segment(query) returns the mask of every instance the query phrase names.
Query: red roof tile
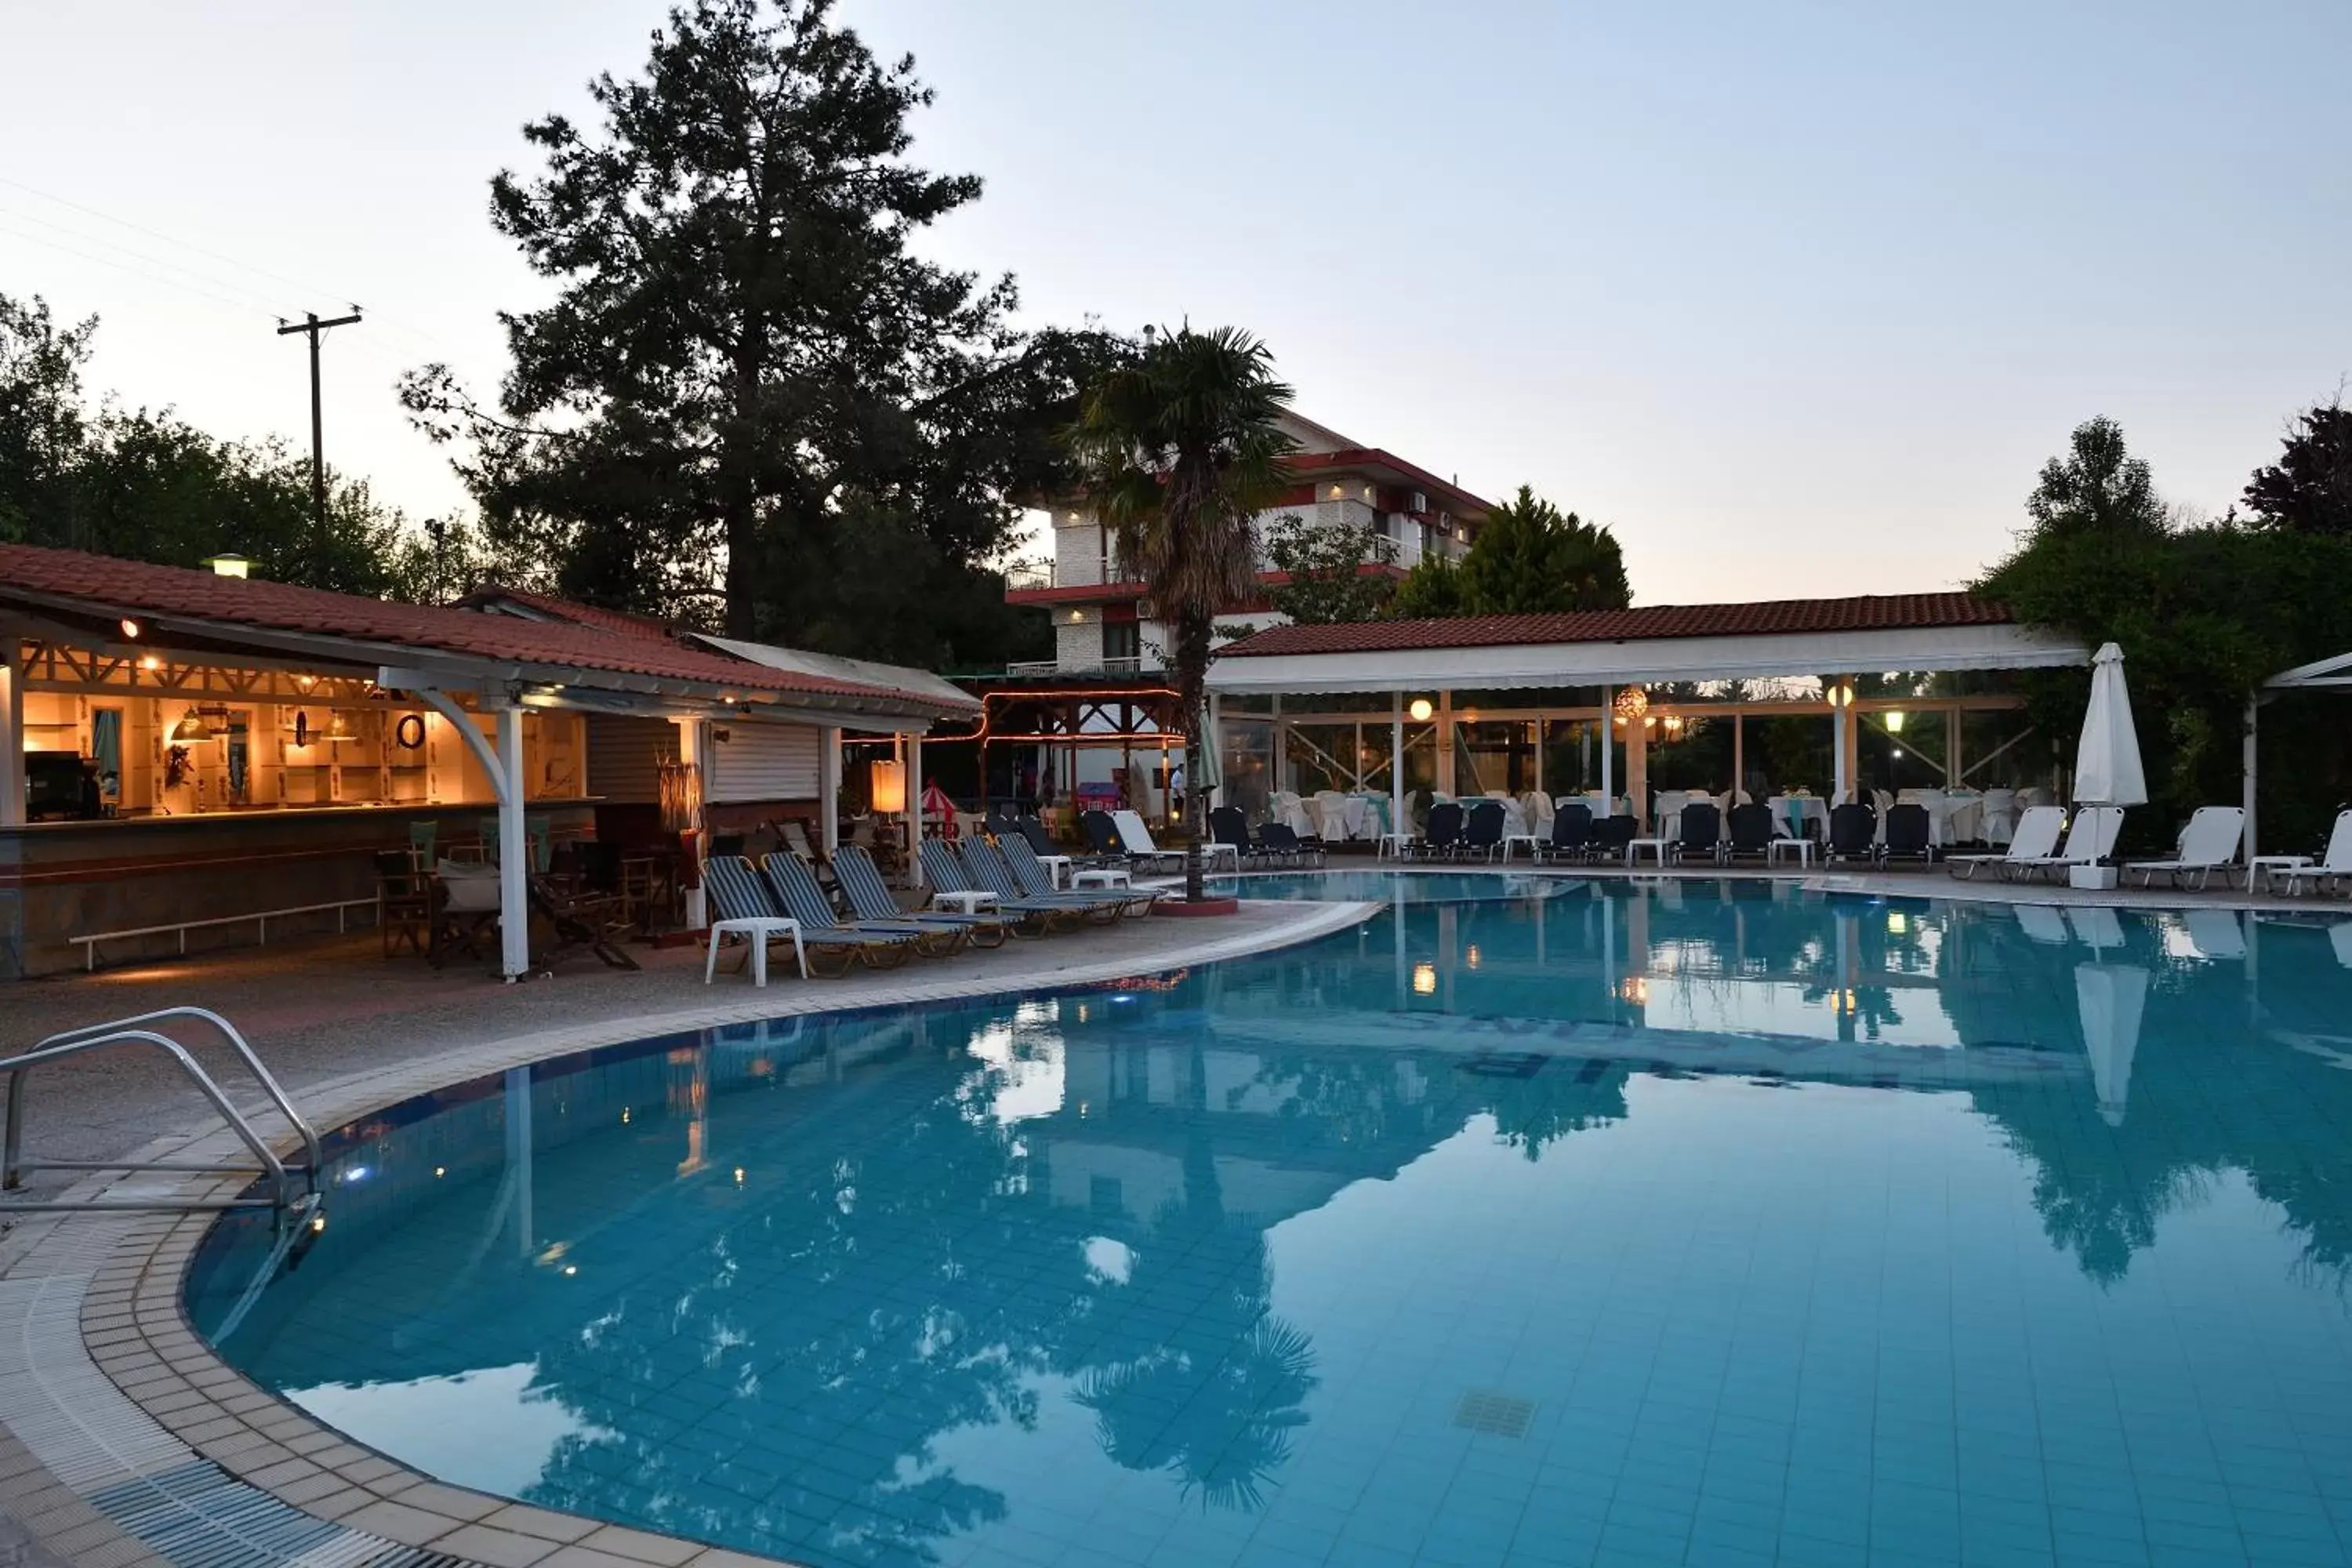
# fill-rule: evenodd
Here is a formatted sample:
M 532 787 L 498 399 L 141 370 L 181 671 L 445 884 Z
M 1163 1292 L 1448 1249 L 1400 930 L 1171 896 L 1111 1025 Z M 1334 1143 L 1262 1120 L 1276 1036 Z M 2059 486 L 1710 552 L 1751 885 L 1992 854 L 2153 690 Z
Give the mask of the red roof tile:
M 2013 617 L 2006 605 L 1960 592 L 1691 605 L 1656 605 L 1620 610 L 1283 626 L 1259 632 L 1220 651 L 1221 658 L 1719 637 L 1794 635 L 2010 624 Z
M 565 621 L 543 621 L 453 608 L 416 605 L 74 552 L 0 543 L 0 602 L 18 595 L 78 601 L 97 613 L 183 618 L 245 627 L 345 638 L 375 647 L 367 653 L 419 650 L 541 667 L 616 673 L 739 689 L 910 703 L 936 711 L 936 701 L 896 689 L 782 670 L 641 635 L 625 636 Z
M 477 609 L 503 601 L 511 602 L 547 617 L 624 636 L 661 640 L 674 640 L 672 628 L 656 618 L 568 601 L 526 590 L 495 586 L 470 593 L 456 602 L 458 608 Z

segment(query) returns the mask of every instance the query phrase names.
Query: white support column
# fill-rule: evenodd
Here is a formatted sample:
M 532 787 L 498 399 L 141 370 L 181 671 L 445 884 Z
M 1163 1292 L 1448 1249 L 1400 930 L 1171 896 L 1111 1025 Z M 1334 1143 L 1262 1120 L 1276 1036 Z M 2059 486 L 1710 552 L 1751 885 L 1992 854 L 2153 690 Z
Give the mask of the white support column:
M 1403 771 L 1405 698 L 1402 690 L 1392 693 L 1391 763 L 1391 783 L 1389 831 L 1398 833 L 1406 832 Z
M 2257 826 L 2258 768 L 2258 732 L 2260 697 L 2256 694 L 2249 698 L 2245 710 L 2242 744 L 2242 775 L 2243 819 L 2243 848 L 2249 867 L 2258 849 Z M 2252 888 L 2252 873 L 2250 868 L 2247 874 L 2248 888 Z
M 497 710 L 499 768 L 497 772 L 499 801 L 501 959 L 503 973 L 509 980 L 520 978 L 530 968 L 530 910 L 527 878 L 531 869 L 526 825 L 522 709 L 509 705 Z
M 1945 714 L 1946 734 L 1946 787 L 1951 789 L 1962 787 L 1965 776 L 1963 759 L 1964 730 L 1962 710 L 1956 706 L 1947 710 Z
M 829 858 L 839 847 L 839 796 L 842 784 L 842 731 L 839 726 L 821 728 L 819 755 L 820 841 L 823 853 Z
M 527 1067 L 509 1069 L 505 1073 L 503 1104 L 509 1188 L 512 1195 L 512 1215 L 519 1256 L 528 1260 L 536 1252 L 533 1173 L 534 1146 L 530 1069 Z
M 26 784 L 24 703 L 24 679 L 21 639 L 13 629 L 0 628 L 0 826 L 22 826 L 26 816 Z
M 1730 802 L 1735 808 L 1740 802 L 1740 794 L 1745 787 L 1744 748 L 1744 713 L 1735 711 L 1733 718 L 1733 777 Z
M 919 734 L 910 734 L 906 739 L 908 809 L 907 881 L 910 888 L 919 889 L 925 886 L 919 853 L 922 830 L 922 737 Z
M 1600 722 L 1601 755 L 1600 777 L 1603 802 L 1602 816 L 1612 813 L 1615 797 L 1613 772 L 1613 688 L 1604 684 L 1601 688 L 1601 700 Z

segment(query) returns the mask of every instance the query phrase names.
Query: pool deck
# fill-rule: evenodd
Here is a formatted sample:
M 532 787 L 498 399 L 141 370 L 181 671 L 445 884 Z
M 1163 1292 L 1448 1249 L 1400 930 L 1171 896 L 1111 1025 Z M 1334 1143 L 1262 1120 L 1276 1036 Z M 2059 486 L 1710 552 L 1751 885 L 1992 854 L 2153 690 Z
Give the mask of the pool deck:
M 195 1561 L 378 1568 L 747 1568 L 768 1560 L 530 1507 L 432 1480 L 321 1426 L 221 1363 L 194 1332 L 181 1309 L 181 1280 L 210 1215 L 11 1215 L 0 1208 L 0 1564 L 91 1563 L 110 1568 Z M 645 951 L 636 973 L 574 962 L 554 978 L 501 986 L 478 970 L 431 970 L 415 958 L 382 960 L 374 935 L 8 986 L 0 1049 L 19 1049 L 50 1032 L 173 1004 L 210 1006 L 240 1026 L 314 1123 L 323 1129 L 436 1087 L 587 1047 L 793 1014 L 1083 985 L 1279 948 L 1349 928 L 1383 905 L 1253 902 L 1229 921 L 1145 920 L 838 980 L 804 981 L 778 964 L 765 991 L 724 971 L 706 988 L 698 949 Z M 228 1134 L 201 1131 L 193 1093 L 160 1059 L 121 1056 L 44 1068 L 31 1098 L 27 1145 L 34 1157 L 228 1159 Z M 2326 921 L 2352 914 L 2343 900 L 2290 900 L 2231 889 L 2097 892 L 1959 879 L 1936 872 L 1812 870 L 1772 879 L 1824 893 L 2137 908 L 2215 907 Z M 216 1193 L 241 1184 L 210 1178 L 86 1176 L 36 1177 L 34 1193 Z M 1719 878 L 1717 867 L 1633 872 L 1634 879 Z M 1616 868 L 1544 868 L 1546 874 L 1613 879 L 1629 874 Z M 1523 865 L 1435 869 L 1527 873 Z M 216 1068 L 226 1054 L 205 1043 L 196 1054 Z
M 68 1563 L 125 1568 L 193 1562 L 329 1568 L 744 1568 L 772 1561 L 531 1507 L 432 1480 L 350 1440 L 242 1377 L 197 1338 L 180 1305 L 183 1275 L 211 1214 L 9 1215 L 0 1207 L 0 1563 L 36 1568 Z M 170 1005 L 207 1005 L 238 1024 L 313 1124 L 324 1130 L 425 1090 L 573 1050 L 667 1033 L 798 1014 L 1087 985 L 1267 951 L 1345 930 L 1378 911 L 1373 904 L 1246 901 L 1238 916 L 1209 921 L 1144 919 L 837 980 L 805 981 L 777 964 L 764 991 L 726 972 L 706 988 L 698 950 L 653 951 L 636 973 L 573 966 L 554 979 L 501 986 L 482 975 L 379 958 L 374 938 L 9 986 L 0 1049 L 20 1049 L 50 1032 Z M 237 1146 L 197 1112 L 194 1094 L 160 1060 L 119 1056 L 43 1068 L 29 1102 L 27 1150 L 35 1158 L 234 1160 Z M 247 1178 L 65 1174 L 27 1195 L 224 1195 Z M 197 1047 L 207 1066 L 221 1067 L 224 1050 Z

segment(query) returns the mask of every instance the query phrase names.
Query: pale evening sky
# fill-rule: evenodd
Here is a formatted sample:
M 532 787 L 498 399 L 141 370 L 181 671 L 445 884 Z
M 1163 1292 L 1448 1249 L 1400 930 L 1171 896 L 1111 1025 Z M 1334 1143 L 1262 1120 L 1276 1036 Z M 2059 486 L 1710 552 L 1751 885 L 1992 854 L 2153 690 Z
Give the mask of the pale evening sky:
M 843 13 L 882 51 L 913 50 L 940 100 L 917 123 L 919 159 L 986 176 L 988 195 L 927 242 L 956 264 L 1018 273 L 1031 320 L 1239 323 L 1268 338 L 1308 415 L 1498 498 L 1519 482 L 1619 530 L 1640 602 L 1932 589 L 1957 584 L 2004 551 L 2038 466 L 2090 415 L 2118 417 L 2170 499 L 2217 511 L 2274 451 L 2285 419 L 2352 373 L 2352 185 L 2340 172 L 2352 5 L 2308 3 L 1616 7 L 1210 0 L 1156 6 L 1031 0 L 845 0 Z M 440 357 L 488 389 L 503 360 L 492 313 L 542 291 L 485 218 L 488 176 L 527 159 L 517 128 L 548 110 L 578 110 L 593 71 L 635 72 L 662 7 L 646 0 L 412 0 L 401 5 L 0 0 L 9 84 L 0 98 L 0 290 L 104 318 L 92 385 L 235 436 L 308 441 L 304 353 L 272 316 L 368 309 L 327 346 L 329 459 L 419 517 L 463 504 L 442 456 L 406 426 L 391 391 L 399 369 Z

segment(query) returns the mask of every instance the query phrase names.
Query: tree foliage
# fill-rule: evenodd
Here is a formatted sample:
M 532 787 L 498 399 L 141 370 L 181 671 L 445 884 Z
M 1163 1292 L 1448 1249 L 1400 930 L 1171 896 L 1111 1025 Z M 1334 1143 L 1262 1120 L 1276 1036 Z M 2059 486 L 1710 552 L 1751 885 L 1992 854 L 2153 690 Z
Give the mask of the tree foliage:
M 1372 525 L 1323 525 L 1286 512 L 1267 531 L 1266 557 L 1273 570 L 1286 580 L 1268 591 L 1273 607 L 1298 624 L 1326 624 L 1365 621 L 1377 617 L 1394 590 L 1395 581 L 1379 569 L 1394 560 L 1394 542 Z
M 96 339 L 98 319 L 60 327 L 38 297 L 25 304 L 0 295 L 0 539 L 187 567 L 223 553 L 243 554 L 272 579 L 373 596 L 436 601 L 479 584 L 489 565 L 479 541 L 464 520 L 414 529 L 398 511 L 377 504 L 365 483 L 330 476 L 327 529 L 322 538 L 314 520 L 309 463 L 274 441 L 257 445 L 218 439 L 163 411 L 90 405 L 81 377 Z
M 1618 608 L 1630 605 L 1632 594 L 1619 542 L 1609 528 L 1588 523 L 1572 512 L 1565 513 L 1522 484 L 1511 500 L 1490 514 L 1458 564 L 1440 556 L 1427 557 L 1410 573 L 1391 605 L 1391 615 L 1402 617 L 1538 613 Z
M 1140 353 L 1093 382 L 1068 437 L 1089 494 L 1171 633 L 1165 658 L 1175 684 L 1188 752 L 1197 752 L 1215 616 L 1255 588 L 1257 563 L 1255 517 L 1279 494 L 1285 481 L 1282 461 L 1296 447 L 1277 423 L 1294 395 L 1275 374 L 1270 351 L 1253 335 L 1229 327 L 1197 332 L 1189 327 L 1149 337 Z M 1196 756 L 1187 769 L 1188 897 L 1201 898 L 1197 841 L 1201 821 Z
M 2181 529 L 2159 526 L 2164 514 L 2144 462 L 2128 457 L 2114 422 L 2095 419 L 2076 431 L 2070 459 L 2053 459 L 2028 505 L 2034 524 L 2017 550 L 1975 586 L 2011 605 L 2024 622 L 2064 628 L 2094 646 L 2112 639 L 2123 648 L 2152 801 L 2127 818 L 2126 830 L 2142 847 L 2161 847 L 2196 806 L 2238 799 L 2244 705 L 2265 678 L 2298 664 L 2352 649 L 2352 604 L 2340 586 L 2352 579 L 2352 536 L 2245 526 L 2227 518 Z M 2296 846 L 2320 834 L 2348 777 L 2340 698 L 2284 700 L 2263 714 L 2263 837 L 2265 845 Z M 2021 678 L 2036 724 L 2054 738 L 2074 735 L 2087 699 L 2087 672 L 2072 670 Z M 2088 451 L 2097 463 L 2076 468 Z
M 2312 534 L 2352 536 L 2352 411 L 2336 403 L 2315 407 L 2297 416 L 2278 462 L 2256 469 L 2242 495 L 2249 510 L 2265 526 Z
M 2122 428 L 2112 419 L 2095 417 L 2076 427 L 2070 438 L 2068 453 L 2049 459 L 2026 503 L 2032 539 L 2089 536 L 2116 540 L 2162 533 L 2168 526 L 2167 508 L 2157 494 L 2148 463 L 2129 455 Z
M 1024 496 L 1052 491 L 1065 469 L 1056 434 L 1074 416 L 1077 384 L 1117 348 L 1098 331 L 1022 334 L 1008 324 L 1014 284 L 938 266 L 913 249 L 920 231 L 979 196 L 976 176 L 930 173 L 909 161 L 908 114 L 931 100 L 908 58 L 879 62 L 855 32 L 833 24 L 830 0 L 694 0 L 671 11 L 639 76 L 591 82 L 598 124 L 550 115 L 524 130 L 542 166 L 492 181 L 492 221 L 557 291 L 549 305 L 504 316 L 512 363 L 494 411 L 479 405 L 443 366 L 425 366 L 404 384 L 411 412 L 435 436 L 459 443 L 458 465 L 499 537 L 552 563 L 562 592 L 587 601 L 847 652 L 955 660 L 962 651 L 925 632 L 934 597 L 966 590 L 972 569 L 1011 541 Z M 878 563 L 880 583 L 860 583 L 857 569 Z

